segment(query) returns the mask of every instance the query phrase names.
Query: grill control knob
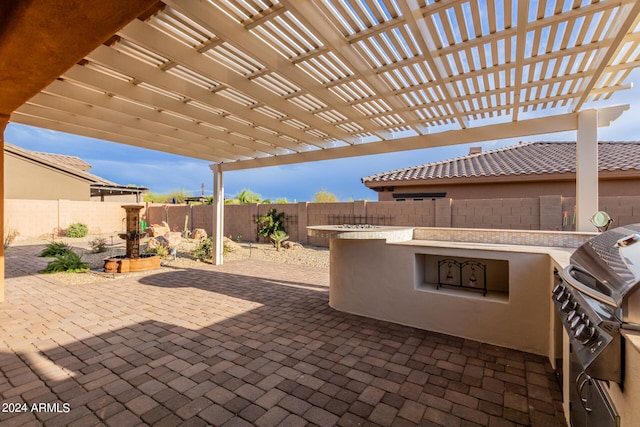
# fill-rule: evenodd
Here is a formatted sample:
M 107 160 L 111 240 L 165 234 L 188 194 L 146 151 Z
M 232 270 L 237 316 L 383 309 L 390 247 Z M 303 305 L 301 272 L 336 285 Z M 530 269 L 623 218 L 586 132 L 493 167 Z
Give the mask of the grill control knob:
M 572 320 L 570 324 L 570 328 L 575 331 L 581 326 L 585 324 L 583 317 L 581 316 L 575 316 Z
M 571 323 L 575 317 L 579 315 L 579 313 L 575 310 L 572 311 L 568 313 L 567 318 L 566 317 L 567 322 Z
M 570 295 L 569 291 L 565 288 L 564 287 L 556 294 L 555 298 L 557 302 L 562 303 L 570 297 Z
M 577 302 L 570 297 L 566 299 L 565 299 L 561 306 L 561 311 L 568 313 L 575 310 L 578 306 Z
M 597 330 L 593 327 L 590 327 L 587 323 L 582 324 L 576 329 L 575 336 L 582 344 L 587 344 L 597 338 L 598 334 Z
M 566 288 L 565 287 L 562 283 L 558 284 L 553 288 L 552 294 L 555 296 L 556 296 L 562 291 Z

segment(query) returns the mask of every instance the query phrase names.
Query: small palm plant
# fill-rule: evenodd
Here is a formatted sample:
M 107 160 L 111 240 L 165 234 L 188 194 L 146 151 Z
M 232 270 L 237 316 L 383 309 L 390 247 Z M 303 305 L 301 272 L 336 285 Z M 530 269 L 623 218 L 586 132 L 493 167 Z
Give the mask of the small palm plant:
M 269 236 L 274 243 L 277 251 L 281 250 L 280 249 L 281 244 L 289 238 L 289 234 L 288 236 L 283 230 L 279 230 L 275 231 Z

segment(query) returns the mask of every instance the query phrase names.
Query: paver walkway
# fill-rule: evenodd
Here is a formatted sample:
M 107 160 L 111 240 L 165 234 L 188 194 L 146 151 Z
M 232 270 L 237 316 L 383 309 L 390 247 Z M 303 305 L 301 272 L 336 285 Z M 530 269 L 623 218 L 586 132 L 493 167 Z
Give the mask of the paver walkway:
M 35 273 L 43 264 L 28 247 L 12 247 L 7 250 L 6 302 L 0 305 L 0 424 L 4 426 L 23 425 L 68 426 L 108 425 L 121 427 L 143 425 L 287 426 L 424 425 L 467 426 L 564 425 L 559 390 L 548 362 L 538 356 L 335 311 L 328 306 L 328 270 L 255 261 L 242 261 L 216 266 L 151 274 L 143 277 L 118 279 L 93 285 L 67 285 Z

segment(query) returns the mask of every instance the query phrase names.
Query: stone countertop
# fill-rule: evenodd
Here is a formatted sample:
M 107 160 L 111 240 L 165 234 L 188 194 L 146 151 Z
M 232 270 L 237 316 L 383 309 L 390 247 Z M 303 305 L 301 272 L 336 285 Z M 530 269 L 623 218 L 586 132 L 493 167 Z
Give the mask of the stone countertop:
M 388 243 L 401 242 L 413 239 L 413 233 L 414 227 L 386 226 L 358 226 L 328 225 L 322 225 L 320 226 L 308 226 L 307 229 L 308 236 L 330 238 L 356 240 L 384 240 Z
M 473 250 L 486 250 L 506 252 L 532 253 L 541 254 L 548 254 L 559 268 L 563 268 L 569 265 L 571 255 L 575 250 L 575 248 L 566 248 L 537 246 L 490 243 L 463 242 L 430 240 L 407 240 L 409 241 L 396 242 L 390 243 L 396 245 L 445 248 Z
M 552 259 L 556 267 L 561 269 L 569 265 L 571 254 L 575 251 L 575 247 L 565 247 L 508 243 L 496 243 L 472 241 L 460 241 L 453 238 L 449 240 L 434 240 L 427 237 L 430 232 L 451 232 L 467 234 L 472 231 L 476 233 L 496 233 L 496 230 L 438 229 L 419 227 L 385 226 L 357 225 L 319 225 L 307 227 L 309 236 L 354 240 L 385 240 L 387 244 L 424 247 L 455 248 L 477 250 L 487 250 L 509 252 L 548 254 Z M 535 235 L 550 236 L 560 236 L 567 233 L 547 232 L 534 232 Z M 533 233 L 528 231 L 520 231 L 519 234 L 524 235 Z M 513 234 L 512 229 L 501 233 Z

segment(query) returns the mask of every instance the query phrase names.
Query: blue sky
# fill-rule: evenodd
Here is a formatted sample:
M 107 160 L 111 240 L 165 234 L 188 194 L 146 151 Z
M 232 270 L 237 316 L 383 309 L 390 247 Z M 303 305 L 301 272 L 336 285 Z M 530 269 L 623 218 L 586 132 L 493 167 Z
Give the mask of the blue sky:
M 482 146 L 484 151 L 516 144 L 520 141 L 548 141 L 575 140 L 575 131 L 520 139 L 504 140 L 448 147 L 442 147 L 363 157 L 230 172 L 225 173 L 225 196 L 232 196 L 244 189 L 250 189 L 265 198 L 275 199 L 285 197 L 290 201 L 311 201 L 317 191 L 325 190 L 335 194 L 340 201 L 369 199 L 377 200 L 376 193 L 366 188 L 359 179 L 378 173 L 466 155 L 470 146 Z M 165 193 L 175 190 L 184 190 L 198 196 L 204 182 L 206 195 L 212 194 L 212 174 L 207 161 L 179 156 L 37 128 L 10 123 L 5 130 L 5 141 L 30 150 L 78 156 L 93 166 L 90 172 L 123 185 L 132 184 L 148 187 L 155 193 Z M 636 83 L 634 88 L 616 94 L 609 100 L 598 106 L 630 104 L 631 108 L 609 127 L 599 129 L 599 141 L 621 141 L 640 140 L 640 127 L 637 122 L 640 115 L 640 69 L 631 74 L 631 81 Z

